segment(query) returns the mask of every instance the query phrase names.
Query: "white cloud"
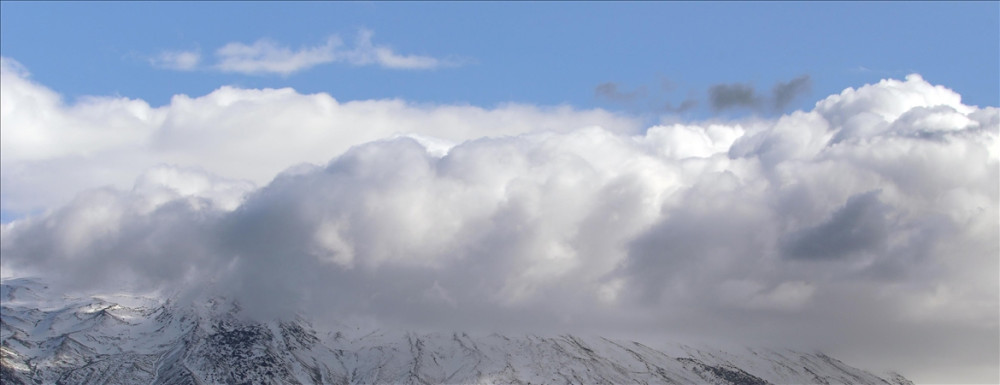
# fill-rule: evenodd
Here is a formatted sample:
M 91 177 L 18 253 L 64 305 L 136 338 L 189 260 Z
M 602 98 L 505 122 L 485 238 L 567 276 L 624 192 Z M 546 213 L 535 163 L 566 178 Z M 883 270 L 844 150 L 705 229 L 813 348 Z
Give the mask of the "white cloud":
M 30 76 L 30 72 L 22 65 L 17 61 L 10 58 L 0 57 L 0 67 L 4 72 L 8 72 L 19 77 L 23 77 L 25 78 Z
M 1 246 L 3 270 L 43 273 L 75 286 L 128 283 L 148 288 L 169 285 L 205 290 L 204 281 L 263 313 L 309 308 L 329 316 L 373 317 L 385 323 L 415 327 L 510 329 L 700 335 L 732 341 L 819 348 L 849 360 L 897 369 L 909 377 L 932 380 L 996 366 L 1000 283 L 997 279 L 1000 223 L 1000 109 L 963 106 L 958 94 L 914 76 L 851 89 L 818 102 L 815 109 L 768 120 L 709 124 L 694 122 L 638 130 L 633 121 L 604 112 L 512 105 L 490 110 L 460 106 L 416 107 L 401 101 L 338 102 L 326 94 L 302 95 L 290 90 L 220 89 L 201 97 L 176 96 L 168 106 L 153 110 L 139 100 L 97 99 L 68 107 L 52 92 L 27 80 L 21 72 L 5 70 L 3 82 L 3 207 L 47 207 L 51 212 L 4 226 Z M 73 191 L 110 184 L 119 186 L 87 190 L 67 202 L 32 195 L 60 186 Z M 63 133 L 73 126 L 95 134 L 84 139 Z M 102 129 L 139 133 L 126 141 Z
M 216 67 L 223 72 L 236 72 L 248 74 L 271 73 L 277 73 L 285 75 L 321 64 L 329 63 L 337 60 L 335 49 L 342 44 L 339 38 L 331 37 L 323 45 L 301 49 L 297 51 L 279 45 L 275 42 L 265 39 L 259 40 L 251 45 L 235 42 L 229 43 L 217 50 L 215 55 L 220 59 Z
M 191 71 L 197 69 L 201 59 L 200 53 L 196 51 L 164 51 L 149 60 L 151 64 L 156 67 L 181 71 Z
M 418 137 L 442 155 L 451 144 L 486 136 L 515 135 L 536 130 L 566 131 L 589 126 L 600 126 L 623 133 L 640 129 L 636 121 L 599 110 L 578 111 L 566 106 L 548 108 L 511 104 L 488 110 L 469 106 L 415 106 L 399 100 L 379 100 L 339 102 L 326 94 L 302 95 L 290 89 L 240 89 L 226 86 L 200 98 L 177 94 L 166 107 L 153 108 L 143 101 L 124 98 L 86 98 L 74 105 L 65 105 L 59 95 L 21 75 L 11 59 L 4 59 L 0 103 L 2 182 L 0 188 L 4 210 L 20 212 L 56 207 L 81 190 L 108 185 L 127 190 L 142 171 L 161 164 L 201 168 L 209 172 L 262 185 L 284 169 L 303 162 L 322 164 L 355 145 L 379 139 L 403 135 Z
M 359 31 L 355 47 L 351 50 L 344 53 L 344 55 L 351 64 L 358 65 L 363 65 L 376 64 L 382 67 L 394 69 L 431 69 L 443 66 L 452 66 L 460 64 L 455 61 L 446 61 L 427 56 L 411 55 L 403 55 L 395 53 L 392 49 L 386 46 L 379 46 L 373 45 L 372 41 L 373 32 L 369 30 L 363 29 Z
M 231 42 L 215 50 L 216 63 L 210 67 L 219 71 L 249 74 L 276 74 L 287 75 L 328 63 L 342 62 L 357 66 L 377 65 L 384 68 L 393 69 L 423 70 L 460 65 L 462 61 L 450 59 L 441 59 L 429 56 L 398 53 L 388 46 L 372 43 L 373 32 L 366 29 L 360 29 L 353 46 L 346 45 L 339 36 L 333 35 L 320 45 L 295 49 L 269 39 L 261 39 L 251 44 L 239 42 Z M 197 69 L 201 63 L 201 55 L 195 51 L 165 51 L 150 59 L 150 63 L 156 67 L 175 70 L 188 71 Z
M 231 211 L 237 208 L 248 194 L 257 188 L 254 183 L 248 181 L 234 180 L 228 180 L 198 169 L 171 166 L 167 165 L 160 165 L 147 170 L 138 177 L 133 187 L 132 192 L 147 198 L 149 205 L 148 210 L 152 210 L 167 202 L 179 199 L 192 197 L 204 200 L 212 208 L 224 211 Z

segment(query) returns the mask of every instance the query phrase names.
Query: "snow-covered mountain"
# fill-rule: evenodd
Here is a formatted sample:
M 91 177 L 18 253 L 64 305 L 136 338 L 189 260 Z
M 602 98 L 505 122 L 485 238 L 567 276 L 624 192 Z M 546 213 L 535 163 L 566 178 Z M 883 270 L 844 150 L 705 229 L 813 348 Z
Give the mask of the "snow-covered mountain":
M 911 384 L 903 377 L 892 372 L 882 378 L 825 355 L 783 350 L 748 349 L 725 351 L 679 345 L 657 349 L 640 343 L 595 337 L 441 333 L 388 332 L 345 327 L 341 330 L 318 330 L 300 316 L 286 321 L 258 322 L 243 316 L 238 304 L 217 299 L 181 305 L 178 301 L 126 296 L 71 297 L 51 292 L 42 281 L 21 278 L 4 280 L 0 286 L 2 309 L 0 326 L 0 382 L 7 384 L 349 384 L 362 383 L 427 384 L 515 383 L 520 384 L 578 383 L 582 384 L 667 383 L 690 384 L 790 384 L 794 383 Z

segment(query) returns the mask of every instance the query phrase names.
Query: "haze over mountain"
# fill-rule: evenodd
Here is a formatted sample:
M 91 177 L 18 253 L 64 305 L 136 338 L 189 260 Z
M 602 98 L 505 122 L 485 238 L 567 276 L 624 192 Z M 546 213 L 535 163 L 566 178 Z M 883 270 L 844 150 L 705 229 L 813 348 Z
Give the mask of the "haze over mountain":
M 189 303 L 128 296 L 71 297 L 50 291 L 42 281 L 10 278 L 0 286 L 3 301 L 0 334 L 0 379 L 6 384 L 54 383 L 59 384 L 199 384 L 207 383 L 306 384 L 388 383 L 401 384 L 452 383 L 456 384 L 605 383 L 710 383 L 714 384 L 841 383 L 892 385 L 913 384 L 898 374 L 888 373 L 883 379 L 820 353 L 809 354 L 789 350 L 743 349 L 732 352 L 674 344 L 658 349 L 636 342 L 565 335 L 556 336 L 449 333 L 419 333 L 381 330 L 341 324 L 332 330 L 317 330 L 305 319 L 292 315 L 282 320 L 261 321 L 246 317 L 238 303 L 219 298 Z

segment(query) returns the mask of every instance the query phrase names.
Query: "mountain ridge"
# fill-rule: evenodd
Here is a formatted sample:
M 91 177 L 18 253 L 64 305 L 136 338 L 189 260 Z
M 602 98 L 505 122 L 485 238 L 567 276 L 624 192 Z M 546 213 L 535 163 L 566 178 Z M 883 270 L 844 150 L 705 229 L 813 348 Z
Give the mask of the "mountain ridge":
M 576 383 L 583 384 L 653 383 L 692 384 L 731 384 L 842 383 L 900 385 L 913 384 L 895 372 L 880 377 L 820 353 L 748 348 L 736 352 L 678 344 L 658 349 L 639 342 L 568 334 L 553 336 L 529 334 L 484 334 L 372 330 L 316 330 L 306 318 L 260 321 L 244 316 L 238 304 L 217 299 L 195 304 L 141 297 L 78 297 L 53 294 L 41 281 L 30 279 L 4 279 L 0 285 L 0 380 L 6 384 L 356 384 L 360 383 L 437 384 L 503 383 L 508 384 Z

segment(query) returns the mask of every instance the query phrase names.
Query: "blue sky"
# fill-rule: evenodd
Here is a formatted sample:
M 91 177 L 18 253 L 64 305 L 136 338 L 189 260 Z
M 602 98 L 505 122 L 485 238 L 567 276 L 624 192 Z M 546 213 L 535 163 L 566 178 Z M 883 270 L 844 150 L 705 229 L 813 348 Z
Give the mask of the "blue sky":
M 960 93 L 969 105 L 997 105 L 1000 97 L 1000 20 L 1000 5 L 995 2 L 950 3 L 940 2 L 699 3 L 695 2 L 639 3 L 346 3 L 190 2 L 82 3 L 2 2 L 2 54 L 27 66 L 35 80 L 71 98 L 83 95 L 120 95 L 162 105 L 174 94 L 203 95 L 224 84 L 245 87 L 292 87 L 302 93 L 327 92 L 339 100 L 400 98 L 415 102 L 472 104 L 486 107 L 509 101 L 548 105 L 567 104 L 583 108 L 598 107 L 653 114 L 665 101 L 678 105 L 688 98 L 701 100 L 700 108 L 687 112 L 704 118 L 708 113 L 706 93 L 713 84 L 747 83 L 766 93 L 775 83 L 809 74 L 813 87 L 788 107 L 809 109 L 817 99 L 849 87 L 917 72 L 933 83 L 945 84 Z M 147 59 L 164 51 L 197 51 L 207 60 L 221 46 L 233 42 L 250 44 L 264 37 L 292 49 L 320 45 L 332 34 L 352 42 L 361 28 L 374 32 L 372 41 L 404 54 L 457 58 L 462 65 L 427 70 L 386 70 L 378 67 L 328 63 L 285 75 L 226 73 L 210 70 L 184 72 L 153 68 Z M 613 81 L 623 93 L 645 87 L 645 97 L 627 104 L 595 95 L 595 86 Z

